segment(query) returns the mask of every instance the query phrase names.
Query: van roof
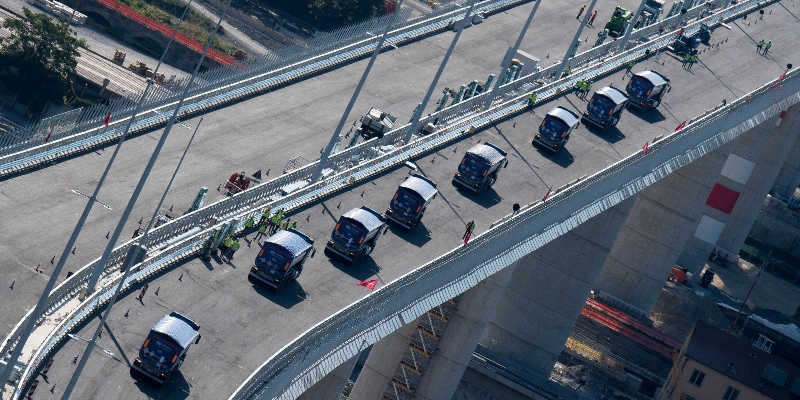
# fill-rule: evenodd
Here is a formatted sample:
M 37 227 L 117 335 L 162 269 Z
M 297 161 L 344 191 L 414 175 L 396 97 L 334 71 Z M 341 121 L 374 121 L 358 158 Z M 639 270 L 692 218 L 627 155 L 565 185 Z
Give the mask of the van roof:
M 547 113 L 547 116 L 552 116 L 558 118 L 571 127 L 578 123 L 580 119 L 577 114 L 566 108 L 562 106 L 558 106 Z
M 286 230 L 281 230 L 274 234 L 265 241 L 265 243 L 272 243 L 282 247 L 291 253 L 292 257 L 294 257 L 311 247 L 311 241 L 309 237 L 293 229 Z
M 627 100 L 628 98 L 622 91 L 614 87 L 604 87 L 594 92 L 598 94 L 605 96 L 611 100 L 617 105 L 621 104 Z
M 164 316 L 152 329 L 152 331 L 162 334 L 174 340 L 182 349 L 186 349 L 197 336 L 199 333 L 199 326 L 188 318 L 176 312 Z
M 414 174 L 403 181 L 400 185 L 400 187 L 410 190 L 416 193 L 426 201 L 430 200 L 438 191 L 436 188 L 436 184 L 431 181 L 428 178 L 418 174 Z
M 507 153 L 503 151 L 498 147 L 487 142 L 479 144 L 471 148 L 467 152 L 468 154 L 472 154 L 482 158 L 489 162 L 492 165 L 502 161 L 505 157 Z
M 384 224 L 385 218 L 377 212 L 365 206 L 364 207 L 353 209 L 341 216 L 343 217 L 357 222 L 370 232 L 378 228 Z
M 647 70 L 634 74 L 647 80 L 655 86 L 660 86 L 665 84 L 669 82 L 667 78 L 661 74 L 655 71 Z

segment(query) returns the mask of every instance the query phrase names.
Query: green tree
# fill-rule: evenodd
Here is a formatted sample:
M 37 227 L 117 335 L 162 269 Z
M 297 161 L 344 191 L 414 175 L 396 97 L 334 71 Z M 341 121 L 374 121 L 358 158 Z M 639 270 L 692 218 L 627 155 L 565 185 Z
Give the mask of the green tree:
M 384 0 L 311 0 L 309 6 L 309 12 L 313 17 L 317 25 L 324 29 L 330 29 L 348 25 L 359 22 L 385 14 Z
M 5 20 L 2 25 L 12 33 L 9 38 L 0 38 L 0 62 L 3 78 L 9 88 L 19 94 L 18 101 L 31 103 L 31 110 L 37 112 L 49 100 L 59 104 L 63 103 L 64 96 L 68 91 L 69 76 L 75 74 L 79 47 L 86 47 L 85 41 L 78 38 L 74 30 L 70 29 L 65 21 L 55 20 L 46 15 L 32 12 L 24 7 L 25 19 L 11 18 Z

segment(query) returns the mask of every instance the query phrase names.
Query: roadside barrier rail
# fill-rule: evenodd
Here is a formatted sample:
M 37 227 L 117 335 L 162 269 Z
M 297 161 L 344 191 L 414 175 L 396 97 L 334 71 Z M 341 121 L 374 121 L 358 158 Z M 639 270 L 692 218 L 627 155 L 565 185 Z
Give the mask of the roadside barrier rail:
M 397 142 L 404 134 L 407 125 L 388 134 L 381 139 L 375 139 L 338 153 L 329 159 L 332 170 L 322 181 L 291 193 L 286 193 L 281 189 L 290 184 L 309 179 L 315 164 L 311 164 L 174 220 L 152 231 L 143 244 L 152 248 L 195 227 L 203 227 L 202 232 L 155 254 L 150 254 L 145 262 L 137 266 L 137 273 L 131 276 L 142 280 L 195 252 L 213 230 L 234 218 L 238 221 L 237 230 L 243 229 L 243 220 L 252 215 L 257 215 L 265 204 L 290 211 L 348 186 L 350 180 L 361 181 L 402 163 L 411 158 L 470 134 L 472 130 L 487 126 L 497 120 L 525 109 L 527 105 L 527 92 L 519 92 L 519 88 L 534 84 L 532 76 L 503 86 L 512 89 L 511 99 L 495 105 L 491 109 L 475 114 L 483 100 L 478 96 L 428 117 L 424 121 L 440 117 L 450 121 L 448 126 L 431 135 L 420 137 L 403 147 Z M 104 303 L 103 293 L 113 289 L 119 278 L 118 269 L 133 242 L 128 242 L 114 250 L 103 273 L 104 288 L 83 301 L 79 307 L 69 313 L 30 358 L 17 388 L 17 393 L 21 394 L 42 361 L 72 327 Z M 539 99 L 546 100 L 571 87 L 576 79 L 592 79 L 621 66 L 650 52 L 662 49 L 674 39 L 674 31 L 617 55 L 598 61 L 566 78 L 538 87 Z M 62 283 L 50 293 L 46 316 L 78 294 L 99 260 L 95 260 Z M 293 345 L 288 346 L 259 369 L 237 392 L 233 398 L 246 398 L 264 388 L 264 383 L 275 374 L 274 360 L 285 360 Z M 369 328 L 371 337 L 376 340 L 398 328 L 400 321 L 396 315 L 383 321 L 380 330 L 373 325 L 359 325 L 363 329 Z M 6 354 L 18 340 L 22 324 L 30 317 L 30 312 L 15 327 L 0 346 L 0 354 Z M 721 15 L 735 16 L 768 2 L 748 1 L 723 11 Z M 289 393 L 299 394 L 318 379 L 304 375 L 304 384 L 293 383 Z M 716 115 L 724 110 L 742 112 L 738 107 L 745 107 L 740 99 L 714 111 L 708 115 Z M 688 132 L 707 119 L 707 115 L 697 119 L 680 133 Z M 383 311 L 387 304 L 370 298 L 370 306 Z M 751 97 L 762 96 L 772 87 L 764 87 L 753 93 Z M 667 142 L 672 135 L 650 146 L 651 151 Z M 784 85 L 795 76 L 794 71 L 787 75 Z M 304 335 L 296 340 L 306 343 L 309 339 Z M 508 92 L 498 97 L 509 97 Z M 706 22 L 698 19 L 694 24 Z M 341 313 L 331 318 L 341 318 Z M 278 386 L 268 385 L 273 390 Z M 588 180 L 576 184 L 586 184 Z

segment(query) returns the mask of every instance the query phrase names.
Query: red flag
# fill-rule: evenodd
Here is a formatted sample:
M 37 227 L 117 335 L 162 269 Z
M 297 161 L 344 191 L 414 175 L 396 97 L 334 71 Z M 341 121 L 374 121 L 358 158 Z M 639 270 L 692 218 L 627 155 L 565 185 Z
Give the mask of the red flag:
M 646 155 L 648 154 L 649 142 L 648 140 L 643 147 L 643 154 Z
M 788 71 L 789 70 L 787 70 L 783 72 L 780 77 L 779 80 L 782 81 L 784 80 L 786 75 Z
M 111 115 L 111 114 L 110 110 L 104 119 L 104 123 L 105 127 L 108 127 Z
M 552 185 L 548 190 L 544 197 L 543 197 L 542 201 L 543 203 L 546 202 L 547 199 L 551 193 L 552 189 Z
M 45 142 L 47 143 L 49 140 L 53 132 L 53 127 L 51 126 L 49 131 L 47 135 L 46 134 Z
M 472 231 L 469 231 L 464 238 L 464 246 L 462 247 L 466 247 L 466 246 L 471 237 L 472 233 Z
M 684 121 L 676 127 L 675 132 L 682 130 L 685 127 L 687 120 Z
M 378 281 L 376 279 L 372 279 L 374 280 L 362 281 L 358 284 L 369 289 L 370 290 L 374 290 L 375 287 Z

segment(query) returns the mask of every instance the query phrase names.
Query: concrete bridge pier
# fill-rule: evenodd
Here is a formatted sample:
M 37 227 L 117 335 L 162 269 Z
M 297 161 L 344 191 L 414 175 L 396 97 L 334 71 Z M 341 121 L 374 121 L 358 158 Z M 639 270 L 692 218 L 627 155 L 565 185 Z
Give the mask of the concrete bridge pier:
M 595 292 L 602 295 L 610 295 L 622 301 L 617 306 L 632 314 L 648 314 L 654 305 L 671 270 L 682 251 L 686 242 L 696 227 L 702 213 L 702 207 L 737 139 L 672 173 L 658 182 L 640 192 L 626 222 L 613 247 L 595 287 Z
M 732 213 L 723 230 L 717 243 L 718 246 L 734 254 L 738 254 L 742 247 L 759 213 L 764 200 L 795 145 L 800 134 L 800 107 L 796 105 L 789 108 L 783 118 L 778 119 L 768 140 L 765 148 L 757 162 L 749 179 L 734 208 Z
M 518 261 L 510 283 L 494 316 L 484 331 L 479 344 L 489 354 L 520 369 L 516 371 L 533 380 L 542 382 L 547 380 L 568 338 L 617 238 L 636 200 L 633 196 L 581 225 Z
M 785 114 L 783 119 L 777 115 L 739 138 L 733 150 L 729 155 L 703 207 L 703 215 L 694 233 L 688 241 L 677 263 L 693 272 L 701 272 L 716 245 L 732 253 L 737 254 L 753 223 L 766 195 L 776 178 L 796 140 L 798 132 L 791 132 L 790 128 L 794 119 Z M 793 106 L 792 110 L 795 115 L 797 109 Z M 784 118 L 793 120 L 784 122 Z
M 349 377 L 353 364 L 355 358 L 359 356 L 357 355 L 340 365 L 299 396 L 297 400 L 336 400 L 340 399 L 340 394 Z

